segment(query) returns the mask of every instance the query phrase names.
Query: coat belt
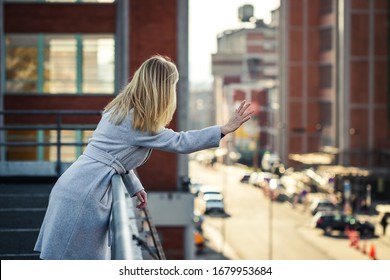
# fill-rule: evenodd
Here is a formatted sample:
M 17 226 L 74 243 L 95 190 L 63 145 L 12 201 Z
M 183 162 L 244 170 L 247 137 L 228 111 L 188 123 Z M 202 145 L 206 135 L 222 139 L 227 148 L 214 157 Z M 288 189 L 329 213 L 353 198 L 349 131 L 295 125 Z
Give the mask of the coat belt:
M 111 167 L 118 173 L 116 174 L 128 174 L 129 172 L 118 159 L 117 157 L 112 155 L 107 152 L 96 147 L 90 144 L 88 144 L 83 154 L 95 160 Z
M 129 173 L 118 159 L 117 157 L 112 155 L 107 152 L 96 147 L 90 144 L 88 144 L 83 154 L 95 160 L 113 168 L 118 173 L 116 174 L 120 174 L 122 178 L 127 174 Z M 108 246 L 111 247 L 113 234 L 112 233 L 113 229 L 112 228 L 112 217 L 110 214 L 110 220 L 108 228 Z

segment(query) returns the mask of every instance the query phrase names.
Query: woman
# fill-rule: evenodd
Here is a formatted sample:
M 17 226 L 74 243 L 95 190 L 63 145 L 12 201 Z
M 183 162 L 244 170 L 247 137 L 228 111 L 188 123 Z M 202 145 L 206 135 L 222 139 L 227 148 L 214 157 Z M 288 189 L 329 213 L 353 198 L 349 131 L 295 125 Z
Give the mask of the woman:
M 47 211 L 35 247 L 42 259 L 110 259 L 110 248 L 109 225 L 112 198 L 111 189 L 111 179 L 114 174 L 121 174 L 129 194 L 138 198 L 138 208 L 144 208 L 147 202 L 147 194 L 133 170 L 145 162 L 153 149 L 179 153 L 188 153 L 219 146 L 221 137 L 234 131 L 250 118 L 253 111 L 248 109 L 250 104 L 243 102 L 224 126 L 214 126 L 199 130 L 178 133 L 164 127 L 171 121 L 176 107 L 176 97 L 175 90 L 178 79 L 177 67 L 167 58 L 160 56 L 154 56 L 144 62 L 136 72 L 130 82 L 119 95 L 107 105 L 101 119 L 84 152 L 63 174 L 56 183 L 51 192 Z

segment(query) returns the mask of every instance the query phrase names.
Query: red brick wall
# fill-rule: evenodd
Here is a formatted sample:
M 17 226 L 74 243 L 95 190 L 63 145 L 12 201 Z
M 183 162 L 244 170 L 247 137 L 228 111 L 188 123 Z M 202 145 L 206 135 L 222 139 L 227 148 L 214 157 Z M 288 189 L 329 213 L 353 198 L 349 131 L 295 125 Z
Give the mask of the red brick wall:
M 177 62 L 177 9 L 176 0 L 157 1 L 149 0 L 131 1 L 130 13 L 130 73 L 134 72 L 144 60 L 155 54 L 167 55 Z M 155 150 L 152 155 L 145 165 L 138 169 L 141 180 L 148 191 L 176 191 L 177 163 L 177 155 L 163 152 Z M 175 117 L 170 126 L 174 129 L 177 127 Z
M 5 33 L 115 33 L 115 4 L 19 4 L 5 3 Z M 153 55 L 158 54 L 166 55 L 177 61 L 177 11 L 176 0 L 158 1 L 144 0 L 142 1 L 131 1 L 129 29 L 130 39 L 129 53 L 130 61 L 130 73 L 134 72 L 144 60 Z M 56 96 L 50 95 L 36 96 L 28 95 L 13 96 L 5 96 L 5 109 L 24 109 L 37 110 L 41 109 L 54 110 L 76 110 L 80 109 L 97 110 L 103 109 L 105 104 L 113 97 L 109 96 Z M 150 159 L 139 171 L 140 176 L 147 190 L 170 191 L 176 191 L 177 155 L 154 151 Z M 176 119 L 174 118 L 170 126 L 176 129 Z M 161 163 L 164 163 L 164 168 L 161 168 Z M 81 124 L 84 119 L 80 119 Z
M 8 110 L 79 110 L 98 111 L 103 110 L 105 105 L 112 99 L 112 96 L 106 95 L 100 95 L 92 96 L 82 95 L 78 96 L 74 95 L 6 95 L 4 98 L 4 107 Z M 47 116 L 39 115 L 33 116 L 11 115 L 5 118 L 6 123 L 31 124 L 55 124 L 56 120 L 54 116 Z M 95 124 L 100 120 L 100 116 L 82 116 L 77 116 L 63 117 L 63 123 L 72 124 Z
M 115 4 L 95 4 L 91 3 L 85 4 L 61 4 L 57 3 L 45 4 L 40 4 L 36 3 L 30 4 L 25 3 L 19 4 L 5 3 L 4 12 L 4 24 L 6 33 L 94 33 L 111 33 L 115 32 Z
M 116 11 L 115 3 L 111 4 L 20 4 L 4 3 L 5 33 L 115 33 Z M 130 1 L 129 40 L 129 72 L 133 73 L 145 59 L 156 54 L 167 55 L 177 62 L 177 11 L 177 0 L 158 1 L 150 0 Z M 78 96 L 72 94 L 68 96 L 50 95 L 11 95 L 5 96 L 5 109 L 51 110 L 102 110 L 107 103 L 111 100 L 113 96 L 90 95 Z M 177 155 L 158 151 L 154 151 L 148 162 L 138 170 L 141 180 L 147 191 L 177 191 L 176 185 L 177 169 Z M 184 231 L 182 227 L 168 228 L 170 227 L 158 228 L 163 237 L 163 246 L 168 259 L 184 259 Z M 73 123 L 97 122 L 97 119 L 78 118 L 67 120 Z M 178 124 L 175 117 L 169 127 L 175 129 Z M 41 122 L 41 119 L 31 119 L 23 121 L 36 122 Z M 8 120 L 14 122 L 21 120 L 13 118 Z M 45 122 L 52 122 L 52 119 L 46 119 Z
M 318 152 L 320 135 L 316 129 L 316 124 L 320 122 L 319 109 L 319 104 L 322 92 L 320 87 L 319 66 L 322 53 L 320 50 L 320 25 L 322 24 L 323 18 L 320 13 L 321 0 L 315 0 L 305 1 L 301 0 L 289 0 L 288 23 L 288 36 L 289 44 L 288 57 L 289 55 L 288 83 L 289 93 L 288 116 L 289 138 L 287 142 L 288 148 L 288 153 L 301 153 Z M 287 165 L 297 166 L 297 162 L 291 161 Z
M 371 152 L 371 148 L 376 149 L 390 148 L 390 128 L 388 112 L 388 108 L 384 105 L 389 103 L 388 96 L 388 59 L 389 55 L 388 50 L 389 19 L 388 10 L 389 1 L 375 1 L 373 22 L 374 26 L 374 30 L 369 30 L 370 12 L 370 1 L 355 0 L 351 2 L 351 31 L 350 35 L 351 47 L 350 80 L 350 97 L 351 109 L 349 113 L 351 122 L 350 127 L 356 129 L 356 134 L 350 135 L 349 140 L 351 144 L 351 149 L 360 149 L 365 152 Z M 373 68 L 373 115 L 374 121 L 370 124 L 369 107 L 369 100 L 370 89 L 369 85 L 370 73 L 370 40 L 372 35 L 373 37 L 373 53 L 374 57 Z M 357 164 L 368 164 L 362 156 L 359 161 L 351 162 Z M 369 148 L 369 138 L 372 137 L 373 143 L 373 147 Z M 371 125 L 372 133 L 369 134 Z
M 184 231 L 182 227 L 158 227 L 157 230 L 158 230 L 163 249 L 168 260 L 185 260 L 184 249 L 183 251 L 184 245 Z

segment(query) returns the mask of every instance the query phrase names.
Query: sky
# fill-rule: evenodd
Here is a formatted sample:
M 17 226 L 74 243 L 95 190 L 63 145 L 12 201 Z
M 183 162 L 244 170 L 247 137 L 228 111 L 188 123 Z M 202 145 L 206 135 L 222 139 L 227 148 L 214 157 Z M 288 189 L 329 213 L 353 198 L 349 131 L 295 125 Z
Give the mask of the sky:
M 190 84 L 208 83 L 212 83 L 211 66 L 211 54 L 216 52 L 217 48 L 217 35 L 225 30 L 242 28 L 238 18 L 238 11 L 239 7 L 248 4 L 254 5 L 254 17 L 262 19 L 267 23 L 270 23 L 271 15 L 270 11 L 276 9 L 279 5 L 279 0 L 193 0 L 189 0 L 189 74 Z

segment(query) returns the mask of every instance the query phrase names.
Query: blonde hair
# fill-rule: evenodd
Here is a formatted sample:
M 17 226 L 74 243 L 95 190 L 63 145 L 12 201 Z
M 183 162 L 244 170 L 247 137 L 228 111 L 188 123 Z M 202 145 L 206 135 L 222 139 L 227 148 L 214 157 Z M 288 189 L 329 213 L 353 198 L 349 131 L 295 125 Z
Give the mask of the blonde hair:
M 176 86 L 179 76 L 176 66 L 169 58 L 157 55 L 150 58 L 143 63 L 135 73 L 133 77 L 126 87 L 105 107 L 105 112 L 110 111 L 110 121 L 117 125 L 121 123 L 133 108 L 132 116 L 132 125 L 134 129 L 148 132 L 154 134 L 167 125 L 171 121 L 176 108 Z

